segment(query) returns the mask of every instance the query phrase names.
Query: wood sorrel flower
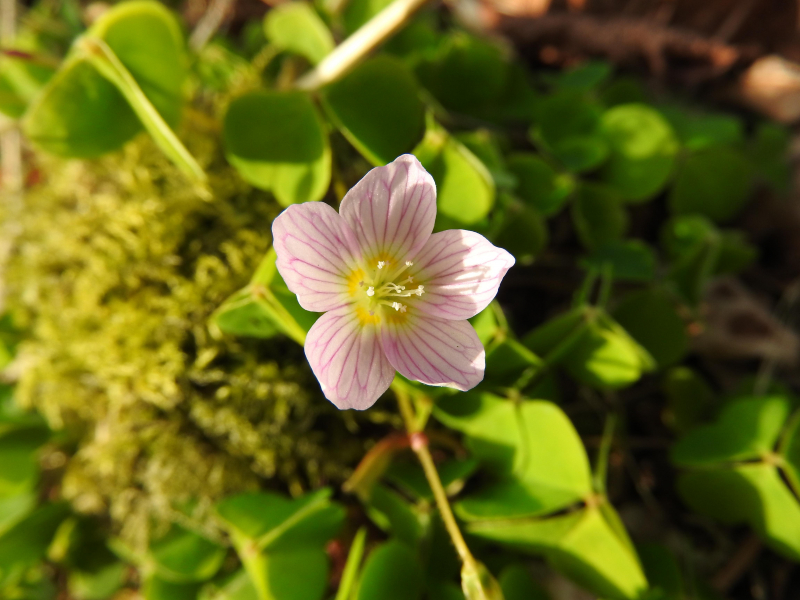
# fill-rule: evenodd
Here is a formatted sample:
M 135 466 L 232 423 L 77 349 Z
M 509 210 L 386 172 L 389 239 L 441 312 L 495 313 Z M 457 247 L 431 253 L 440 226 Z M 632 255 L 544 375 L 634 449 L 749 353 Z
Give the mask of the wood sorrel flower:
M 479 234 L 463 230 L 450 230 L 432 234 L 436 212 L 436 190 L 434 181 L 413 155 L 403 155 L 385 167 L 374 168 L 344 196 L 339 213 L 324 203 L 312 202 L 291 206 L 275 219 L 272 229 L 279 273 L 305 310 L 325 313 L 308 331 L 305 353 L 326 397 L 339 408 L 368 409 L 388 388 L 396 372 L 425 384 L 470 390 L 484 378 L 485 351 L 468 319 L 484 309 L 495 296 L 503 276 L 514 263 L 514 258 Z

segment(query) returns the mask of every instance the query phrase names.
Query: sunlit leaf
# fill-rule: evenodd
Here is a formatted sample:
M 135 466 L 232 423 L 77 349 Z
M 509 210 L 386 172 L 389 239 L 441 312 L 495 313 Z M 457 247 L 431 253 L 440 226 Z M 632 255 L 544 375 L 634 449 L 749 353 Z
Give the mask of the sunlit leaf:
M 438 155 L 428 160 L 421 159 L 423 165 L 434 178 L 437 188 L 437 202 L 439 213 L 467 226 L 481 221 L 489 212 L 495 202 L 495 188 L 490 174 L 481 161 L 456 139 L 448 136 Z
M 765 453 L 772 451 L 789 414 L 790 404 L 787 398 L 779 396 L 738 399 L 728 404 L 722 412 L 717 422 L 692 431 L 676 443 L 672 450 L 671 457 L 677 465 L 685 467 L 696 467 L 709 466 L 724 462 L 749 460 L 759 458 Z
M 671 177 L 679 145 L 673 130 L 667 121 L 655 110 L 643 104 L 624 104 L 610 109 L 603 114 L 601 121 L 601 130 L 611 149 L 610 159 L 602 169 L 603 179 L 620 193 L 628 201 L 639 202 L 648 200 L 662 189 Z
M 336 125 L 353 145 L 369 160 L 376 165 L 383 165 L 392 161 L 398 156 L 412 151 L 421 140 L 425 131 L 425 113 L 413 75 L 399 59 L 381 55 L 366 61 L 339 80 L 324 89 L 322 95 L 324 105 Z
M 47 152 L 70 157 L 95 157 L 118 148 L 141 129 L 141 123 L 119 89 L 96 70 L 77 46 L 26 112 L 23 123 L 26 136 Z M 167 124 L 176 125 L 182 108 L 182 89 L 186 71 L 183 37 L 175 17 L 160 3 L 147 0 L 135 0 L 117 5 L 102 15 L 86 34 L 102 40 L 117 57 Z
M 331 157 L 327 135 L 320 117 L 310 97 L 302 92 L 277 92 L 255 91 L 236 98 L 229 106 L 223 125 L 223 138 L 227 158 L 245 180 L 259 188 L 271 191 L 283 206 L 308 201 L 320 200 L 327 191 L 330 181 Z
M 479 521 L 468 525 L 468 531 L 476 535 L 526 551 L 544 555 L 555 568 L 604 598 L 623 599 L 637 599 L 648 585 L 636 556 L 623 541 L 619 539 L 597 509 L 585 509 L 561 516 L 545 519 L 520 519 Z
M 682 474 L 678 480 L 678 491 L 693 510 L 731 524 L 748 523 L 773 548 L 793 560 L 800 560 L 800 504 L 784 482 L 775 466 L 763 463 L 747 463 L 728 468 L 698 470 Z
M 582 382 L 601 389 L 618 389 L 633 384 L 645 373 L 655 369 L 655 360 L 631 336 L 602 309 L 591 307 L 581 307 L 550 320 L 523 338 L 523 344 L 553 364 L 559 364 L 573 377 Z
M 217 513 L 237 535 L 255 542 L 259 547 L 269 551 L 274 551 L 320 545 L 332 537 L 340 528 L 344 515 L 343 508 L 329 501 L 330 489 L 322 489 L 296 499 L 290 500 L 278 494 L 264 492 L 244 493 L 227 498 L 217 505 Z
M 490 467 L 501 480 L 472 494 L 457 505 L 459 514 L 466 519 L 535 515 L 559 510 L 591 493 L 591 475 L 584 449 L 569 419 L 553 403 L 542 401 L 527 401 L 516 404 L 489 394 L 473 393 L 439 400 L 434 413 L 438 419 L 450 427 L 464 432 L 467 436 L 467 444 L 475 457 Z M 548 461 L 543 458 L 556 450 L 561 458 L 558 462 Z
M 334 40 L 329 30 L 310 4 L 303 2 L 290 2 L 283 4 L 277 5 L 268 12 L 264 20 L 264 28 L 267 37 L 276 48 L 304 56 L 310 63 L 315 64 L 321 61 L 334 47 Z

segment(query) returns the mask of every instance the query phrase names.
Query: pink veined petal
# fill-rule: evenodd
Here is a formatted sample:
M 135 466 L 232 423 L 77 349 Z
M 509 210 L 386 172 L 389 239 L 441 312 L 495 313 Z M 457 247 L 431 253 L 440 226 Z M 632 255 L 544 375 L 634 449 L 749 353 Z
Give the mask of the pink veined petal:
M 383 323 L 380 330 L 381 345 L 391 365 L 405 377 L 430 385 L 450 387 L 464 391 L 471 389 L 483 380 L 485 366 L 485 351 L 472 325 L 465 321 L 450 321 L 437 319 L 418 314 L 408 314 L 404 322 L 390 319 Z
M 418 299 L 414 299 L 413 307 L 433 317 L 449 320 L 462 320 L 470 318 L 484 309 L 494 298 L 505 274 L 515 263 L 514 257 L 503 249 L 495 246 L 479 233 L 463 230 L 449 230 L 433 234 L 414 262 L 414 266 L 409 272 L 413 275 L 415 284 L 424 284 L 425 293 Z
M 363 410 L 371 407 L 388 388 L 393 380 L 395 372 L 381 348 L 375 324 L 362 324 L 353 306 L 344 306 L 325 314 L 317 320 L 308 333 L 305 345 L 305 353 L 327 399 L 339 408 Z
M 297 295 L 299 303 L 306 311 L 323 312 L 344 305 L 349 301 L 347 277 L 358 269 L 357 259 L 359 254 L 354 234 L 332 207 L 320 202 L 311 202 L 290 206 L 275 219 L 272 226 L 273 242 L 277 255 L 276 267 L 290 290 Z
M 436 213 L 436 188 L 432 177 L 413 155 L 402 155 L 388 165 L 372 169 L 349 191 L 341 202 L 340 213 L 352 229 L 367 260 L 389 260 L 402 261 L 411 260 L 428 240 L 433 229 Z

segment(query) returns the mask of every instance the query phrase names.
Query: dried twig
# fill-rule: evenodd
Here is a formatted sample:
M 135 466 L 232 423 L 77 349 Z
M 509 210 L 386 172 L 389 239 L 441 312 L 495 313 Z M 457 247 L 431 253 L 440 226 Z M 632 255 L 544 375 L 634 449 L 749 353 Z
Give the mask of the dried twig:
M 739 580 L 750 568 L 758 557 L 763 547 L 762 543 L 756 535 L 751 533 L 738 547 L 728 562 L 716 573 L 711 582 L 712 586 L 719 592 L 723 594 L 732 588 Z
M 232 11 L 235 0 L 211 0 L 207 10 L 196 26 L 191 35 L 188 43 L 190 48 L 196 52 L 203 48 L 214 35 L 220 27 L 225 19 Z
M 705 77 L 710 78 L 724 74 L 736 66 L 745 65 L 757 57 L 759 51 L 752 47 L 739 47 L 686 30 L 662 26 L 653 20 L 627 17 L 599 17 L 585 14 L 563 13 L 551 13 L 537 18 L 509 17 L 499 16 L 495 28 L 522 46 L 555 46 L 586 55 L 604 57 L 618 64 L 632 66 L 644 62 L 655 75 L 663 75 L 671 61 L 679 61 L 683 64 L 689 63 L 702 70 Z

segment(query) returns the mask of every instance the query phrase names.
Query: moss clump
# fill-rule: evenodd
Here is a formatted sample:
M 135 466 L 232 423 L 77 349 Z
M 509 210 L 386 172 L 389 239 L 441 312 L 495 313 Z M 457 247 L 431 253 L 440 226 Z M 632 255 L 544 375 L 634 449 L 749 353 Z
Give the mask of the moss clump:
M 66 468 L 62 492 L 81 511 L 110 514 L 129 543 L 145 543 L 153 524 L 181 518 L 213 526 L 211 506 L 219 497 L 263 484 L 263 478 L 273 478 L 297 492 L 303 486 L 342 479 L 363 450 L 362 442 L 346 433 L 344 420 L 319 393 L 298 347 L 287 341 L 236 340 L 209 335 L 207 319 L 225 298 L 246 284 L 269 245 L 270 223 L 279 210 L 269 196 L 245 185 L 218 154 L 219 142 L 210 134 L 192 134 L 187 144 L 209 173 L 212 199 L 190 186 L 144 134 L 115 155 L 94 161 L 41 160 L 44 180 L 27 194 L 20 235 L 6 273 L 10 308 L 29 336 L 20 349 L 21 378 L 18 388 L 19 402 L 42 412 L 54 428 L 71 431 L 75 450 Z

